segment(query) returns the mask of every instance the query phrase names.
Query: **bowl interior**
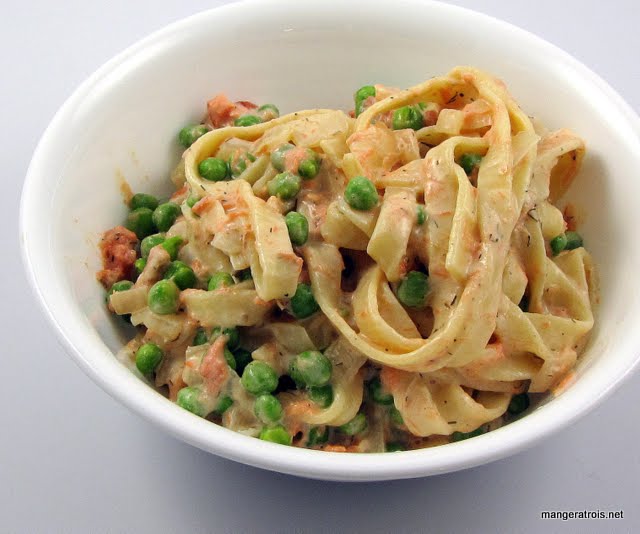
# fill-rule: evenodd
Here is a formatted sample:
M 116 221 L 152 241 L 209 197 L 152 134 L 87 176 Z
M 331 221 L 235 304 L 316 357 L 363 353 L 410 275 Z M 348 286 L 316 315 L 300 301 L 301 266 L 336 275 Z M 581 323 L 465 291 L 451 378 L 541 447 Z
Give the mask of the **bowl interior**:
M 420 2 L 377 3 L 286 0 L 278 3 L 252 2 L 228 6 L 183 21 L 138 44 L 102 69 L 72 97 L 45 135 L 32 164 L 24 195 L 22 236 L 26 259 L 45 305 L 82 366 L 113 393 L 185 439 L 215 452 L 270 468 L 328 478 L 387 478 L 419 475 L 456 469 L 489 459 L 491 439 L 507 453 L 577 415 L 631 369 L 639 337 L 633 323 L 640 307 L 640 288 L 627 282 L 635 277 L 640 251 L 628 244 L 634 242 L 635 204 L 640 188 L 633 175 L 640 166 L 637 119 L 605 84 L 571 58 L 536 38 L 498 21 L 450 6 Z M 443 447 L 455 453 L 424 451 L 405 454 L 411 461 L 358 459 L 346 462 L 326 453 L 315 471 L 306 464 L 314 451 L 292 451 L 289 463 L 268 445 L 236 435 L 180 412 L 122 369 L 113 356 L 126 338 L 120 324 L 105 311 L 104 292 L 94 278 L 100 264 L 97 246 L 102 231 L 122 222 L 126 214 L 120 189 L 123 179 L 135 190 L 165 195 L 172 191 L 168 175 L 181 156 L 175 135 L 182 126 L 203 116 L 206 99 L 221 91 L 233 99 L 277 104 L 283 113 L 313 107 L 351 108 L 353 92 L 363 84 L 378 83 L 406 87 L 441 74 L 462 63 L 488 70 L 504 80 L 523 109 L 552 128 L 569 127 L 585 139 L 589 155 L 567 198 L 579 207 L 584 222 L 580 227 L 600 273 L 601 300 L 591 341 L 577 368 L 578 379 L 564 394 L 522 420 L 472 442 Z M 368 471 L 357 474 L 358 462 L 369 462 Z M 240 443 L 235 452 L 228 450 L 232 443 Z

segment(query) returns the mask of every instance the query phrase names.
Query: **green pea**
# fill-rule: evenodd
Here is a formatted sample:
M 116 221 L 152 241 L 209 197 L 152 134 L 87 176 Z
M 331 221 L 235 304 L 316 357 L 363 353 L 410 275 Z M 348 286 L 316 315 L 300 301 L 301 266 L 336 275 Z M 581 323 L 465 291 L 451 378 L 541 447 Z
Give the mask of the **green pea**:
M 368 391 L 373 401 L 379 404 L 385 405 L 389 405 L 393 404 L 394 400 L 393 396 L 384 389 L 379 378 L 377 377 L 368 383 Z
M 155 283 L 148 292 L 147 303 L 152 312 L 161 315 L 171 314 L 176 313 L 179 308 L 179 295 L 180 291 L 175 283 L 171 280 L 162 280 Z
M 140 208 L 147 208 L 153 210 L 157 208 L 158 204 L 158 200 L 153 195 L 142 193 L 135 193 L 132 197 L 129 203 L 130 210 L 134 210 Z
M 225 287 L 229 287 L 235 284 L 232 276 L 228 273 L 223 271 L 218 272 L 213 274 L 208 283 L 208 291 L 213 291 Z
M 232 327 L 222 328 L 218 326 L 213 329 L 211 337 L 211 341 L 213 341 L 221 335 L 225 335 L 227 337 L 227 341 L 226 345 L 230 350 L 234 350 L 238 347 L 240 339 L 239 336 L 239 332 L 236 327 Z
M 147 236 L 154 233 L 156 229 L 153 220 L 153 211 L 145 207 L 130 210 L 125 223 L 125 227 L 135 233 L 138 239 L 142 239 Z
M 278 384 L 278 377 L 274 369 L 266 363 L 261 361 L 252 361 L 245 368 L 241 378 L 241 383 L 246 390 L 255 395 L 270 393 L 276 389 Z
M 310 286 L 301 282 L 297 287 L 296 292 L 290 300 L 291 311 L 294 317 L 298 319 L 303 319 L 312 315 L 320 309 L 318 304 L 315 299 Z
M 242 281 L 252 280 L 252 275 L 251 270 L 252 269 L 249 268 L 238 271 L 237 275 L 236 275 L 239 280 Z
M 192 346 L 199 346 L 204 344 L 208 342 L 208 337 L 205 331 L 201 328 L 199 328 L 196 333 L 196 334 L 192 343 Z
M 577 232 L 571 231 L 567 231 L 565 234 L 567 241 L 565 248 L 565 250 L 572 250 L 583 246 L 583 238 Z
M 428 289 L 428 277 L 424 273 L 417 271 L 410 271 L 407 275 L 398 285 L 397 294 L 399 301 L 406 306 L 411 307 L 420 307 L 424 306 Z
M 210 157 L 202 161 L 198 166 L 198 171 L 203 178 L 207 180 L 216 182 L 226 180 L 229 176 L 230 171 L 226 162 L 220 158 Z
M 277 175 L 268 183 L 267 188 L 269 195 L 278 197 L 283 200 L 289 200 L 294 198 L 299 193 L 301 186 L 301 179 L 299 176 L 287 171 L 285 171 Z
M 322 386 L 311 386 L 308 391 L 310 399 L 322 408 L 328 408 L 333 402 L 334 397 L 333 392 L 333 387 L 329 384 Z
M 229 349 L 229 348 L 225 346 L 224 351 L 223 350 L 225 360 L 230 368 L 234 370 L 236 370 L 236 362 L 233 354 Z
M 280 115 L 279 109 L 273 104 L 265 104 L 260 106 L 257 111 L 259 115 L 263 121 L 267 121 L 279 117 Z
M 298 173 L 301 177 L 305 179 L 309 179 L 313 178 L 318 174 L 320 167 L 320 160 L 312 159 L 304 159 L 299 165 L 298 169 Z
M 416 209 L 416 217 L 417 223 L 418 225 L 422 225 L 425 223 L 426 219 L 426 213 L 424 207 L 420 205 L 418 205 Z
M 567 245 L 567 239 L 566 234 L 561 234 L 551 239 L 550 243 L 550 247 L 554 256 L 557 255 L 565 249 Z
M 372 209 L 378 202 L 378 194 L 375 186 L 368 178 L 361 176 L 356 176 L 349 181 L 345 190 L 344 197 L 347 203 L 354 209 L 364 211 Z
M 186 201 L 187 205 L 191 208 L 200 200 L 198 197 L 194 196 L 189 196 Z
M 239 155 L 232 156 L 229 158 L 228 165 L 232 176 L 236 177 L 243 173 L 246 169 L 248 165 L 248 162 L 253 162 L 256 158 L 251 153 L 247 152 Z
M 368 97 L 376 97 L 376 90 L 374 86 L 370 85 L 365 85 L 356 91 L 354 95 L 355 107 L 355 116 L 358 117 L 364 110 L 364 103 Z
M 185 263 L 179 260 L 174 260 L 176 261 L 171 262 L 167 268 L 164 275 L 164 279 L 170 279 L 174 277 L 179 270 L 185 269 L 189 269 L 189 266 Z
M 143 375 L 147 375 L 153 372 L 159 365 L 163 357 L 163 351 L 155 343 L 145 343 L 136 351 L 135 360 L 136 367 Z
M 400 412 L 395 406 L 392 406 L 389 411 L 389 415 L 392 422 L 399 426 L 405 425 L 404 424 L 404 420 L 401 413 Z
M 200 137 L 208 132 L 207 127 L 201 124 L 194 125 L 190 125 L 186 126 L 180 130 L 178 137 L 179 142 L 184 148 L 188 148 Z
M 285 223 L 286 223 L 290 239 L 292 244 L 297 246 L 301 246 L 305 244 L 308 238 L 309 230 L 309 226 L 308 221 L 305 216 L 297 212 L 291 211 L 285 217 Z
M 194 386 L 182 388 L 178 393 L 176 403 L 181 407 L 200 417 L 204 417 L 206 414 L 206 410 L 199 400 L 200 394 L 200 389 Z
M 465 440 L 474 437 L 478 436 L 486 432 L 486 428 L 482 426 L 472 431 L 467 433 L 455 431 L 451 436 L 451 441 L 454 442 Z
M 246 367 L 252 360 L 251 352 L 242 348 L 234 349 L 234 355 L 236 362 L 236 371 L 238 375 L 242 375 Z
M 147 261 L 145 258 L 139 258 L 135 261 L 134 266 L 137 276 L 138 276 L 142 273 L 146 265 Z
M 483 158 L 481 155 L 472 153 L 466 153 L 461 155 L 460 160 L 460 165 L 468 176 L 471 175 L 474 169 L 475 168 L 480 165 L 480 163 Z
M 142 258 L 147 259 L 152 248 L 163 243 L 165 240 L 164 234 L 154 234 L 146 237 L 141 241 L 140 248 Z
M 224 414 L 225 411 L 231 407 L 233 403 L 233 399 L 227 395 L 223 395 L 219 400 L 214 410 L 216 414 L 220 415 Z
M 280 426 L 276 426 L 274 427 L 267 427 L 263 428 L 259 435 L 259 439 L 283 445 L 291 445 L 292 441 L 291 437 L 284 427 Z
M 414 106 L 405 106 L 394 110 L 392 118 L 392 126 L 394 130 L 409 129 L 418 130 L 424 126 L 423 116 L 420 110 Z
M 320 427 L 312 427 L 309 432 L 307 447 L 311 447 L 324 444 L 328 442 L 329 436 L 329 430 L 325 425 Z
M 108 292 L 108 296 L 112 295 L 115 292 L 119 292 L 128 290 L 132 288 L 133 287 L 133 283 L 131 281 L 127 280 L 123 280 L 116 282 L 113 284 Z
M 314 151 L 310 149 L 305 149 L 305 158 L 300 161 L 297 172 L 304 179 L 311 179 L 315 177 L 318 173 L 320 169 L 321 163 L 321 159 L 319 155 Z
M 165 232 L 169 230 L 181 212 L 180 207 L 176 204 L 169 201 L 158 206 L 153 213 L 153 221 L 157 229 L 161 232 Z
M 282 145 L 272 152 L 270 157 L 273 167 L 280 172 L 283 172 L 285 169 L 285 156 L 288 151 L 296 147 L 292 144 L 288 143 Z
M 260 421 L 266 424 L 275 423 L 281 419 L 283 412 L 282 406 L 279 400 L 274 396 L 270 394 L 263 394 L 256 398 L 254 406 L 254 412 Z
M 511 400 L 508 406 L 508 412 L 513 415 L 517 415 L 525 411 L 529 407 L 530 403 L 529 396 L 525 393 L 521 393 L 523 394 L 514 395 Z
M 365 415 L 362 413 L 358 413 L 353 419 L 346 423 L 340 426 L 339 429 L 342 433 L 352 436 L 364 432 L 367 428 L 368 424 Z
M 332 371 L 332 365 L 330 360 L 320 352 L 309 350 L 301 353 L 294 357 L 289 367 L 289 375 L 293 378 L 295 382 L 308 386 L 322 386 L 328 383 L 331 377 Z
M 174 237 L 167 238 L 161 245 L 169 254 L 172 261 L 176 259 L 178 254 L 179 249 L 183 242 L 183 238 L 179 236 L 172 236 Z
M 385 452 L 400 452 L 406 450 L 406 449 L 401 443 L 397 442 L 392 442 L 387 444 L 385 448 Z
M 267 104 L 262 105 L 258 108 L 258 112 L 271 110 L 273 112 L 279 115 L 279 110 L 277 106 L 273 104 L 269 103 Z
M 249 114 L 250 115 L 244 115 L 234 120 L 234 126 L 238 126 L 243 127 L 251 126 L 262 123 L 262 119 L 258 116 Z
M 181 290 L 195 287 L 197 280 L 194 271 L 187 265 L 183 262 L 176 260 L 170 264 L 164 276 L 165 279 L 172 279 Z

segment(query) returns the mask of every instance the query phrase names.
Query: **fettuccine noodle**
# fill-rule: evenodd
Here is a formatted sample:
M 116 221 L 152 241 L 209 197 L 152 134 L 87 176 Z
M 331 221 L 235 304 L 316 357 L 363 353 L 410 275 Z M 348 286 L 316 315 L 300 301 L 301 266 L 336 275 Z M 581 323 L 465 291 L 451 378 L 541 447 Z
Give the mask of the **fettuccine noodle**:
M 568 380 L 593 326 L 595 272 L 572 219 L 556 205 L 576 176 L 585 152 L 584 142 L 566 128 L 549 133 L 522 111 L 500 80 L 471 67 L 457 67 L 444 77 L 434 78 L 406 90 L 367 85 L 356 93 L 356 113 L 325 109 L 304 110 L 279 117 L 276 107 L 230 102 L 221 94 L 210 101 L 205 123 L 182 130 L 180 139 L 187 148 L 171 178 L 178 189 L 166 208 L 136 194 L 126 225 L 106 232 L 102 244 L 105 269 L 97 276 L 110 291 L 109 308 L 139 327 L 138 335 L 122 350 L 121 359 L 161 387 L 180 406 L 238 432 L 275 442 L 330 451 L 383 452 L 438 445 L 472 437 L 517 417 L 528 408 L 531 394 L 551 392 Z

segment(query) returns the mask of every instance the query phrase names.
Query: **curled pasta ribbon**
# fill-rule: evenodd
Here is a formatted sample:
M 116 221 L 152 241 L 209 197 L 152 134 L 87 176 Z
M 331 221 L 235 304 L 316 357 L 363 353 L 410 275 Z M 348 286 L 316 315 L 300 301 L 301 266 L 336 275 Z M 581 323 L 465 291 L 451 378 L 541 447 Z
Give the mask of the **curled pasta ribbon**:
M 433 434 L 448 435 L 456 431 L 468 432 L 487 422 L 495 419 L 505 412 L 511 398 L 511 394 L 482 391 L 474 398 L 467 389 L 446 379 L 441 381 L 435 376 L 426 376 L 385 368 L 381 375 L 383 382 L 394 396 L 394 403 L 402 415 L 404 423 L 413 434 L 419 436 L 428 436 Z
M 327 408 L 321 408 L 311 401 L 302 391 L 290 392 L 282 394 L 282 401 L 287 420 L 293 425 L 300 422 L 312 425 L 326 425 L 339 426 L 351 420 L 359 411 L 363 398 L 363 378 L 359 370 L 366 361 L 366 357 L 355 350 L 343 338 L 338 338 L 323 352 L 331 362 L 333 371 L 331 381 L 333 393 L 333 401 Z M 302 347 L 288 347 L 291 355 L 298 353 Z
M 347 134 L 351 127 L 351 120 L 340 112 L 333 110 L 313 109 L 293 113 L 262 123 L 246 127 L 228 127 L 212 130 L 198 139 L 184 154 L 184 168 L 185 178 L 191 189 L 192 194 L 201 197 L 217 185 L 202 178 L 198 170 L 200 162 L 215 153 L 225 140 L 232 139 L 239 139 L 249 141 L 261 140 L 255 145 L 256 155 L 263 155 L 292 140 L 298 146 L 319 146 L 341 133 Z
M 363 399 L 363 379 L 359 370 L 366 360 L 364 356 L 351 348 L 344 340 L 339 339 L 326 350 L 325 354 L 332 362 L 333 372 L 332 381 L 334 393 L 334 399 L 329 407 L 321 410 L 313 410 L 302 416 L 302 420 L 306 423 L 314 425 L 328 425 L 337 426 L 347 423 L 358 413 Z
M 593 324 L 590 297 L 593 293 L 591 261 L 583 249 L 564 253 L 553 259 L 547 257 L 544 241 L 565 231 L 563 216 L 551 203 L 569 187 L 585 151 L 582 141 L 566 130 L 540 136 L 501 83 L 476 69 L 460 67 L 448 74 L 376 102 L 358 117 L 344 166 L 353 173 L 364 171 L 386 192 L 371 232 L 358 228 L 356 249 L 366 250 L 378 262 L 362 275 L 353 294 L 353 322 L 348 322 L 341 312 L 340 273 L 343 261 L 337 247 L 345 245 L 339 240 L 308 244 L 303 251 L 318 304 L 346 341 L 372 361 L 396 372 L 402 385 L 394 390 L 395 403 L 413 434 L 422 435 L 468 431 L 503 414 L 511 395 L 525 390 L 544 391 L 558 383 L 575 362 L 576 355 Z M 402 276 L 400 260 L 407 250 L 408 207 L 422 191 L 427 212 L 426 245 L 431 287 L 427 302 L 433 314 L 433 329 L 425 340 L 388 285 Z M 398 107 L 428 101 L 444 105 L 457 95 L 473 100 L 441 114 L 437 122 L 416 132 L 417 139 L 435 143 L 423 159 L 368 160 L 363 143 L 371 137 L 393 146 L 377 121 Z M 475 186 L 457 162 L 463 152 L 483 155 Z M 531 303 L 526 313 L 517 306 L 526 293 Z M 402 197 L 404 206 L 394 205 Z M 480 391 L 472 398 L 471 389 Z
M 504 347 L 505 352 L 519 358 L 521 364 L 517 370 L 522 378 L 531 379 L 529 391 L 543 393 L 558 383 L 575 364 L 578 352 L 582 349 L 588 333 L 592 328 L 594 321 L 591 301 L 595 292 L 595 280 L 591 257 L 583 248 L 565 252 L 553 259 L 547 257 L 541 244 L 540 226 L 537 225 L 538 238 L 534 242 L 539 244 L 529 255 L 530 287 L 538 290 L 530 297 L 529 312 L 524 312 L 514 303 L 503 295 L 496 332 Z M 484 372 L 489 377 L 498 370 L 489 367 Z
M 238 270 L 250 266 L 258 298 L 265 301 L 291 297 L 295 292 L 302 265 L 300 258 L 294 253 L 282 213 L 275 207 L 254 194 L 253 188 L 265 187 L 274 174 L 267 174 L 268 154 L 282 144 L 293 140 L 298 146 L 319 146 L 333 139 L 346 138 L 351 126 L 351 120 L 342 113 L 330 110 L 307 110 L 249 127 L 230 127 L 212 131 L 199 138 L 184 154 L 184 174 L 192 195 L 202 198 L 197 208 L 199 218 L 195 219 L 191 209 L 184 207 L 183 212 L 187 221 L 189 241 L 195 256 L 203 261 L 205 270 L 210 272 Z M 210 182 L 200 176 L 198 168 L 200 162 L 216 152 L 226 140 L 257 141 L 252 147 L 257 158 L 238 179 L 230 182 Z M 250 306 L 253 313 L 240 324 L 255 324 L 257 317 L 264 316 L 256 306 Z
M 411 434 L 420 437 L 471 431 L 486 423 L 496 424 L 515 393 L 552 391 L 573 368 L 594 324 L 592 306 L 597 283 L 590 257 L 582 247 L 550 257 L 548 241 L 568 230 L 564 215 L 555 204 L 570 186 L 585 154 L 584 142 L 567 129 L 548 133 L 522 112 L 501 81 L 477 69 L 461 67 L 404 91 L 377 86 L 373 102 L 356 120 L 337 110 L 305 110 L 249 127 L 225 127 L 208 132 L 193 143 L 172 175 L 184 217 L 168 231 L 186 240 L 179 257 L 190 264 L 201 280 L 218 271 L 231 273 L 251 268 L 252 280 L 213 290 L 185 289 L 180 295 L 183 312 L 167 315 L 153 314 L 147 306 L 148 290 L 171 261 L 163 247 L 154 247 L 134 288 L 111 294 L 109 307 L 148 329 L 128 346 L 129 356 L 142 342 L 153 341 L 166 353 L 156 376 L 157 384 L 169 384 L 172 399 L 183 385 L 207 385 L 206 408 L 213 411 L 221 394 L 231 395 L 235 402 L 223 415 L 223 425 L 254 436 L 263 427 L 253 410 L 254 398 L 245 391 L 236 372 L 228 371 L 221 352 L 208 344 L 188 348 L 198 327 L 250 327 L 242 342 L 254 359 L 268 363 L 279 375 L 287 374 L 294 356 L 308 350 L 322 350 L 332 364 L 331 385 L 334 402 L 324 408 L 310 400 L 311 394 L 302 389 L 277 393 L 284 410 L 283 423 L 291 435 L 304 434 L 310 425 L 341 426 L 363 409 L 363 379 L 379 376 Z M 269 195 L 269 183 L 278 173 L 273 152 L 287 142 L 322 154 L 322 166 L 296 190 L 295 200 Z M 418 259 L 429 269 L 429 288 L 422 309 L 404 306 L 394 292 Z M 284 309 L 307 274 L 322 312 L 296 321 L 279 321 L 273 309 Z M 371 423 L 360 450 L 382 451 L 389 433 L 388 407 L 371 406 L 364 400 Z M 376 205 L 367 210 L 354 209 L 344 197 L 348 178 L 364 175 L 377 187 Z M 212 182 L 199 175 L 199 164 L 210 156 L 237 162 L 235 180 Z M 284 216 L 294 208 L 308 220 L 307 242 L 294 250 Z M 397 129 L 395 110 L 407 106 L 422 116 L 420 129 Z M 342 281 L 343 248 L 356 252 L 346 253 L 355 266 Z M 219 383 L 212 380 L 216 361 L 225 370 Z M 211 347 L 211 357 L 202 374 L 201 365 Z
M 509 238 L 517 220 L 524 192 L 522 185 L 530 176 L 535 154 L 535 134 L 529 120 L 500 86 L 492 79 L 472 69 L 458 69 L 445 79 L 436 79 L 374 104 L 356 121 L 356 132 L 368 127 L 376 114 L 419 99 L 449 84 L 472 85 L 480 96 L 492 106 L 492 127 L 485 135 L 486 152 L 479 171 L 477 193 L 472 193 L 464 172 L 455 162 L 455 147 L 463 142 L 454 138 L 429 152 L 424 160 L 423 183 L 430 224 L 429 266 L 434 285 L 432 302 L 436 325 L 429 339 L 419 341 L 419 347 L 398 352 L 390 349 L 395 343 L 376 344 L 350 327 L 334 307 L 339 291 L 339 253 L 328 245 L 309 245 L 305 256 L 319 304 L 334 324 L 353 345 L 374 361 L 400 369 L 423 372 L 433 371 L 446 366 L 460 366 L 470 362 L 483 351 L 495 329 L 495 322 L 501 294 L 502 271 L 509 248 Z M 533 140 L 514 162 L 512 132 L 516 138 L 522 132 Z M 459 296 L 455 305 L 451 307 L 451 279 L 457 281 Z M 364 276 L 358 285 L 370 284 L 373 279 L 378 280 L 378 285 L 387 283 L 386 278 Z M 370 306 L 354 302 L 354 306 L 364 309 L 370 314 L 376 311 Z M 379 290 L 363 290 L 355 295 L 371 295 Z M 478 149 L 482 142 L 472 141 Z M 467 245 L 474 242 L 477 250 Z

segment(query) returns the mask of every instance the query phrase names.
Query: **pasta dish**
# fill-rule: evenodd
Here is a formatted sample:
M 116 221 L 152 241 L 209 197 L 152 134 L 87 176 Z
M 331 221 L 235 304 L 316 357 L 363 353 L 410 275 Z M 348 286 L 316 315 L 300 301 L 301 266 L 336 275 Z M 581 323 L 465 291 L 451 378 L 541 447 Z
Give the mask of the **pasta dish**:
M 593 326 L 594 273 L 570 206 L 561 211 L 558 204 L 578 172 L 586 149 L 582 140 L 566 128 L 551 132 L 521 110 L 500 80 L 474 68 L 460 67 L 404 91 L 375 84 L 357 90 L 353 112 L 315 108 L 280 116 L 276 106 L 231 101 L 221 94 L 209 101 L 204 122 L 183 128 L 178 137 L 185 150 L 171 177 L 177 191 L 166 201 L 141 192 L 129 197 L 127 221 L 104 233 L 100 246 L 104 265 L 97 278 L 108 291 L 108 308 L 136 327 L 136 334 L 119 353 L 120 360 L 186 410 L 232 430 L 276 443 L 337 452 L 391 452 L 444 444 L 477 436 L 524 414 L 537 393 L 557 392 L 566 384 Z

